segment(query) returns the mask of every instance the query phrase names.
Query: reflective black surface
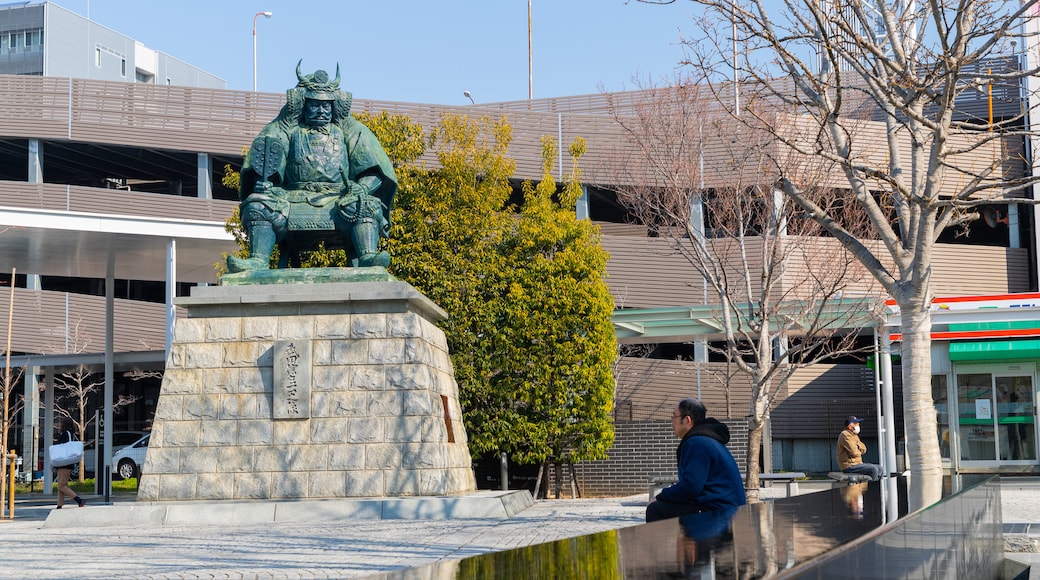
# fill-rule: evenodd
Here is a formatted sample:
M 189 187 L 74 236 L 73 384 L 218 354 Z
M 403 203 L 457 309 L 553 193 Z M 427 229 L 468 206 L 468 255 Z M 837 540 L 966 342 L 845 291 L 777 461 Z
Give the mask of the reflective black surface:
M 947 481 L 947 499 L 906 518 L 906 483 L 903 479 L 856 485 L 744 506 L 732 514 L 700 514 L 415 568 L 379 576 L 388 579 L 436 578 L 511 579 L 515 578 L 592 579 L 635 578 L 968 578 L 975 580 L 996 578 L 1003 555 L 999 481 L 995 478 L 975 482 Z

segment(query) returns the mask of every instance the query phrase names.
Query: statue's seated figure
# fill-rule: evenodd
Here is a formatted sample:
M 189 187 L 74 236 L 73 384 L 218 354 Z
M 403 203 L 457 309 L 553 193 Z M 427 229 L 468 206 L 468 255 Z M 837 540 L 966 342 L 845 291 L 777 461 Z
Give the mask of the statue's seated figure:
M 323 240 L 328 248 L 344 248 L 354 266 L 388 266 L 389 254 L 378 249 L 379 239 L 389 233 L 389 211 L 398 186 L 391 162 L 373 133 L 350 114 L 351 93 L 339 90 L 339 70 L 332 81 L 323 69 L 304 77 L 297 65 L 298 85 L 287 92 L 287 101 L 274 121 L 265 126 L 253 143 L 242 167 L 240 185 L 240 214 L 249 242 L 250 258 L 228 257 L 228 268 L 231 273 L 268 268 L 275 243 L 280 244 L 279 267 L 299 266 L 299 251 L 314 249 Z

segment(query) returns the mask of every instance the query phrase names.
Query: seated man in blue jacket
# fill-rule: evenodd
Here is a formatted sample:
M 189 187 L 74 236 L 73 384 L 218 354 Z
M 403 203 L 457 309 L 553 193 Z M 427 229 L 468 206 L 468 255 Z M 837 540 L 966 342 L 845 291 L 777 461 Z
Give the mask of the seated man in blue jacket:
M 706 408 L 696 397 L 680 400 L 672 415 L 673 433 L 682 440 L 677 450 L 678 470 L 678 482 L 662 490 L 647 507 L 645 521 L 649 522 L 696 513 L 733 510 L 747 502 L 740 471 L 733 457 L 725 445 L 729 440 L 729 431 L 726 425 L 712 418 L 706 418 Z

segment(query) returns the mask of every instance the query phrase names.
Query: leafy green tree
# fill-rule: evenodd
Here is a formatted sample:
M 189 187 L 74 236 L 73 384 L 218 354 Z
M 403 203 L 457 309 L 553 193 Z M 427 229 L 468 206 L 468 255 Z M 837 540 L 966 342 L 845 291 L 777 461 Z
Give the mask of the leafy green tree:
M 512 192 L 509 181 L 516 164 L 505 156 L 511 137 L 511 128 L 503 121 L 496 122 L 487 117 L 472 121 L 465 117 L 451 116 L 443 118 L 428 138 L 440 166 L 437 170 L 406 172 L 408 179 L 402 179 L 392 215 L 393 224 L 388 245 L 393 273 L 412 284 L 449 313 L 449 319 L 441 325 L 446 334 L 460 393 L 471 453 L 478 457 L 493 451 L 513 452 L 517 447 L 517 425 L 521 420 L 512 393 L 501 388 L 503 357 L 495 355 L 505 350 L 509 335 L 503 327 L 504 318 L 502 296 L 506 295 L 508 262 L 500 252 L 502 237 L 511 218 L 504 210 Z
M 561 463 L 604 458 L 614 436 L 612 419 L 614 384 L 612 365 L 618 353 L 611 319 L 614 303 L 605 279 L 608 255 L 600 244 L 598 229 L 589 221 L 576 219 L 574 207 L 582 192 L 577 161 L 585 151 L 585 140 L 577 139 L 569 149 L 574 168 L 560 191 L 551 173 L 558 146 L 551 137 L 543 137 L 543 179 L 536 185 L 524 183 L 524 202 L 504 241 L 509 267 L 505 305 L 503 382 L 517 394 L 516 404 L 522 419 L 516 427 L 525 446 L 513 453 L 518 458 L 556 464 L 557 498 L 562 474 Z
M 394 274 L 408 281 L 450 313 L 444 325 L 458 381 L 471 452 L 476 456 L 503 450 L 520 463 L 570 462 L 603 458 L 613 441 L 613 362 L 617 349 L 611 319 L 613 304 L 605 279 L 607 256 L 590 221 L 575 219 L 574 206 L 581 193 L 577 160 L 585 151 L 581 139 L 570 148 L 574 166 L 562 191 L 550 174 L 557 144 L 549 138 L 542 141 L 545 176 L 538 185 L 524 184 L 524 201 L 518 208 L 509 205 L 515 163 L 506 157 L 512 130 L 504 120 L 445 116 L 429 137 L 441 168 L 429 171 L 404 172 L 393 216 L 394 226 L 388 243 Z

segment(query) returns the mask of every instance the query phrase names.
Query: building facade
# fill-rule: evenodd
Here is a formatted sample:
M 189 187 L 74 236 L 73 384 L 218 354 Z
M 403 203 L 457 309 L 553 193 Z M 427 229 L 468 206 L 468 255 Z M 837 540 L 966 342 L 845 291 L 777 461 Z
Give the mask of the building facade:
M 158 394 L 158 381 L 147 374 L 162 371 L 172 324 L 178 314 L 173 300 L 194 285 L 216 283 L 215 263 L 236 247 L 223 225 L 237 203 L 237 193 L 219 184 L 225 166 L 240 167 L 242 150 L 281 107 L 284 96 L 191 84 L 191 98 L 159 57 L 125 38 L 49 3 L 20 7 L 17 19 L 0 7 L 0 38 L 21 35 L 19 50 L 0 57 L 0 99 L 7 112 L 0 120 L 0 260 L 0 279 L 13 287 L 12 366 L 28 369 L 22 391 L 31 408 L 54 396 L 54 381 L 80 364 L 101 372 L 111 364 L 107 396 L 130 395 L 136 399 L 113 417 L 114 429 L 147 430 Z M 634 221 L 610 189 L 626 176 L 617 169 L 617 149 L 625 141 L 611 110 L 640 98 L 634 93 L 590 95 L 461 107 L 354 100 L 354 110 L 403 114 L 429 128 L 445 113 L 505 115 L 514 130 L 510 154 L 517 161 L 516 182 L 542 178 L 541 136 L 552 135 L 564 144 L 583 136 L 588 152 L 581 161 L 587 191 L 575 211 L 598 224 L 610 256 L 608 280 L 620 309 L 635 310 L 703 305 L 700 276 L 657 235 Z M 638 356 L 623 356 L 618 364 L 615 403 L 616 443 L 608 460 L 578 465 L 578 477 L 588 495 L 645 492 L 647 477 L 674 472 L 674 441 L 670 429 L 670 413 L 677 399 L 695 395 L 705 400 L 712 415 L 728 422 L 735 436 L 731 447 L 738 459 L 747 457 L 746 426 L 751 388 L 725 376 L 724 363 L 697 349 L 693 335 L 624 340 L 644 347 Z M 956 347 L 953 341 L 936 343 L 936 420 L 945 427 L 947 465 L 951 470 L 982 469 L 1040 472 L 1036 449 L 1036 360 L 1002 354 L 985 357 L 983 347 Z M 770 469 L 824 472 L 834 469 L 834 441 L 845 415 L 878 417 L 878 376 L 863 359 L 799 369 L 779 398 L 771 417 Z M 993 208 L 994 220 L 965 237 L 943 237 L 935 250 L 933 286 L 940 297 L 1009 295 L 1037 291 L 1035 247 L 1029 215 L 1008 204 Z M 50 426 L 33 414 L 20 421 L 19 455 L 35 455 Z M 102 58 L 64 68 L 46 56 L 49 38 L 74 38 L 67 52 Z M 863 423 L 869 461 L 878 461 L 878 421 Z M 0 292 L 0 310 L 10 306 L 9 292 Z M 79 27 L 77 33 L 55 32 L 55 26 Z M 899 371 L 893 372 L 898 416 Z M 982 394 L 989 379 L 989 416 Z M 569 168 L 561 157 L 557 169 L 561 178 Z
M 224 80 L 160 51 L 150 49 L 134 39 L 112 30 L 51 2 L 11 4 L 0 6 L 0 74 L 45 76 L 209 88 L 227 88 Z

